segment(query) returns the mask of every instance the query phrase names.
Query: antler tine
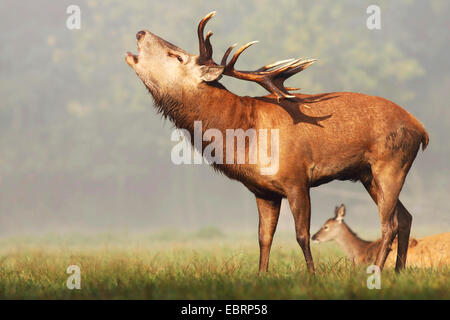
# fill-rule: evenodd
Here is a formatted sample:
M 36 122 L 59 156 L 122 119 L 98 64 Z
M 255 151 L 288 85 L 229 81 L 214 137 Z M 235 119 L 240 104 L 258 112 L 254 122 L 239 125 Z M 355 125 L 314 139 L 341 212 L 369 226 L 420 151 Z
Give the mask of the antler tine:
M 297 58 L 299 59 L 292 59 L 294 60 L 290 62 L 275 69 L 268 71 L 264 72 L 263 70 L 263 73 L 272 75 L 274 76 L 280 74 L 297 66 L 302 60 L 302 58 Z
M 276 67 L 280 65 L 294 61 L 296 59 L 288 59 L 284 60 L 278 61 L 277 62 L 264 66 L 256 70 L 256 72 L 259 72 L 268 70 Z
M 206 40 L 203 36 L 204 34 L 204 28 L 206 24 L 216 13 L 214 10 L 213 12 L 211 12 L 203 18 L 200 22 L 198 26 L 199 51 L 200 55 L 199 56 L 201 63 L 209 62 L 213 62 L 212 59 L 212 47 L 210 42 L 210 38 L 213 34 L 212 32 L 208 32 L 206 36 Z
M 280 77 L 286 79 L 297 73 L 302 71 L 318 60 L 315 59 L 308 59 L 310 60 L 300 61 L 297 63 L 291 65 L 280 74 Z
M 315 62 L 316 61 L 318 60 L 314 59 L 309 59 L 304 61 L 300 61 L 303 59 L 299 59 L 299 61 L 294 64 L 292 64 L 292 68 L 297 68 L 299 66 L 303 66 L 307 64 L 309 65 Z
M 230 61 L 225 67 L 226 70 L 230 70 L 234 69 L 234 66 L 237 60 L 241 53 L 254 44 L 260 42 L 258 41 L 252 41 L 239 48 L 236 52 L 233 57 Z
M 206 35 L 205 42 L 206 52 L 206 56 L 210 59 L 212 59 L 212 55 L 213 51 L 212 46 L 210 42 L 210 38 L 213 34 L 213 32 L 209 31 L 208 32 Z
M 233 49 L 237 46 L 237 43 L 236 43 L 232 45 L 227 49 L 227 50 L 224 55 L 221 61 L 221 65 L 225 67 L 226 65 L 227 60 L 229 55 Z
M 284 83 L 288 78 L 301 71 L 305 69 L 316 61 L 316 59 L 309 59 L 311 60 L 301 61 L 291 65 L 286 69 L 282 72 L 272 77 L 271 78 L 271 84 L 282 92 L 284 93 L 288 93 L 288 91 L 294 91 L 299 89 L 300 88 L 296 88 L 284 87 Z M 277 99 L 279 99 L 279 97 L 277 94 Z
M 287 90 L 286 88 L 278 86 L 276 82 L 269 79 L 264 79 L 263 83 L 258 82 L 259 84 L 267 90 L 275 95 L 278 101 L 282 98 L 295 98 L 295 96 L 290 94 Z

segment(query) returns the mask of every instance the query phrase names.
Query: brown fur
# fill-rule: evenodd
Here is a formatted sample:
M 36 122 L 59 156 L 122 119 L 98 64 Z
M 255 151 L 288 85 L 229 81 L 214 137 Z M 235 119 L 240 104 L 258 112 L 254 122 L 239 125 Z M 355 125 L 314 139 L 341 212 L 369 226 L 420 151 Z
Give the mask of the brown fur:
M 398 232 L 402 245 L 409 236 L 410 215 L 397 199 L 407 173 L 421 144 L 424 149 L 428 142 L 428 135 L 419 121 L 401 107 L 383 98 L 356 93 L 344 92 L 313 94 L 296 94 L 295 98 L 278 101 L 274 94 L 263 97 L 240 97 L 230 92 L 216 80 L 220 78 L 223 67 L 199 64 L 198 56 L 191 55 L 146 30 L 138 34 L 139 55 L 128 54 L 126 61 L 133 68 L 152 94 L 158 110 L 178 127 L 186 129 L 193 133 L 193 123 L 197 120 L 203 121 L 203 131 L 209 128 L 219 129 L 225 137 L 225 129 L 279 129 L 279 171 L 273 175 L 261 175 L 259 166 L 254 164 L 214 164 L 214 168 L 222 172 L 230 178 L 241 182 L 256 196 L 260 221 L 260 248 L 261 252 L 260 271 L 267 270 L 270 247 L 278 218 L 281 199 L 287 197 L 294 217 L 297 239 L 303 251 L 309 271 L 314 273 L 314 266 L 309 246 L 310 200 L 309 189 L 336 179 L 343 180 L 361 181 L 379 207 L 383 233 L 383 242 L 376 263 L 382 267 L 386 258 L 388 248 Z M 402 246 L 398 268 L 403 268 L 407 253 Z

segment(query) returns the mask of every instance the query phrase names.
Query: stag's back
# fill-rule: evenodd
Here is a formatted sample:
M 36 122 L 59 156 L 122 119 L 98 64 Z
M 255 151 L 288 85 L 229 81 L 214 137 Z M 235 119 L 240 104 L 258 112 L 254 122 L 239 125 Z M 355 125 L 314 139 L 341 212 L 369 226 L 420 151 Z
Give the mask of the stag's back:
M 294 101 L 283 100 L 278 104 L 274 104 L 274 98 L 262 98 L 262 103 L 257 105 L 257 127 L 264 128 L 280 128 L 280 157 L 288 170 L 301 161 L 304 168 L 309 168 L 311 185 L 315 186 L 333 179 L 348 180 L 359 180 L 361 173 L 379 160 L 386 161 L 392 160 L 383 158 L 387 155 L 410 161 L 414 159 L 421 143 L 424 149 L 428 142 L 428 135 L 423 126 L 416 118 L 395 103 L 379 97 L 347 92 L 336 92 L 332 93 L 311 95 L 297 95 Z M 288 176 L 292 174 L 291 169 L 284 172 L 281 166 L 280 171 Z
M 336 92 L 332 93 L 311 95 L 297 95 L 298 99 L 295 103 L 300 112 L 293 112 L 293 107 L 288 104 L 293 102 L 284 102 L 282 105 L 286 111 L 290 112 L 291 117 L 294 118 L 293 124 L 302 122 L 306 123 L 309 131 L 316 131 L 322 135 L 331 136 L 336 140 L 336 134 L 343 134 L 345 139 L 354 140 L 352 139 L 370 141 L 371 137 L 384 137 L 403 128 L 418 136 L 420 144 L 421 141 L 425 147 L 428 142 L 428 135 L 422 124 L 411 114 L 396 104 L 386 99 L 380 97 L 357 93 L 347 92 Z M 295 119 L 296 114 L 298 119 Z

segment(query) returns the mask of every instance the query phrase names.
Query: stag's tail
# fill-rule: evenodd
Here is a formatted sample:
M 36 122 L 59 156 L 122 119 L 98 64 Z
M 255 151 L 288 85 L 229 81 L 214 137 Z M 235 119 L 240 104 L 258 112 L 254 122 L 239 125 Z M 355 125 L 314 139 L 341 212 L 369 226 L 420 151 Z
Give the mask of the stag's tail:
M 429 142 L 429 136 L 427 132 L 423 126 L 421 127 L 423 127 L 423 131 L 421 140 L 422 146 L 422 150 L 425 150 Z
M 415 123 L 416 129 L 420 135 L 421 142 L 422 146 L 422 150 L 425 150 L 429 142 L 429 137 L 428 133 L 422 123 L 414 117 L 412 115 L 413 122 Z

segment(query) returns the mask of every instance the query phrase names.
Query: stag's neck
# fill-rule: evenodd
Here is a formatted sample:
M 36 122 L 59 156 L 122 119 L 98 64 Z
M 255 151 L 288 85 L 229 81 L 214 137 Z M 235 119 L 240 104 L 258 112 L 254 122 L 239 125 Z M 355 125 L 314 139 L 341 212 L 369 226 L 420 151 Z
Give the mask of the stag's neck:
M 226 129 L 240 129 L 245 130 L 258 127 L 255 100 L 249 97 L 241 97 L 233 94 L 217 82 L 210 84 L 203 83 L 190 90 L 185 90 L 180 94 L 175 97 L 167 95 L 160 95 L 154 92 L 148 87 L 155 101 L 155 105 L 163 115 L 171 120 L 177 128 L 187 130 L 190 134 L 191 143 L 197 148 L 201 147 L 195 144 L 198 134 L 198 123 L 195 121 L 201 121 L 201 133 L 202 137 L 207 129 L 216 129 L 220 131 L 223 137 L 226 137 Z M 238 180 L 243 182 L 243 178 L 248 176 L 243 165 L 233 165 L 219 164 L 213 163 L 214 168 L 221 171 L 230 178 Z M 204 147 L 209 143 L 201 138 L 199 140 L 203 140 L 200 152 L 202 155 Z M 223 157 L 226 154 L 225 147 L 223 151 Z
M 210 84 L 203 83 L 191 90 L 186 90 L 176 98 L 166 95 L 161 96 L 152 93 L 156 105 L 161 113 L 172 121 L 176 127 L 190 131 L 191 135 L 193 134 L 195 121 L 202 121 L 202 131 L 212 128 L 217 129 L 223 132 L 227 129 L 233 129 L 240 128 L 244 130 L 255 127 L 255 109 L 251 98 L 238 96 L 230 92 L 218 82 Z
M 341 223 L 343 224 L 341 233 L 335 238 L 335 240 L 348 257 L 357 263 L 357 262 L 362 261 L 367 253 L 367 249 L 371 242 L 364 240 L 360 238 L 343 222 Z

